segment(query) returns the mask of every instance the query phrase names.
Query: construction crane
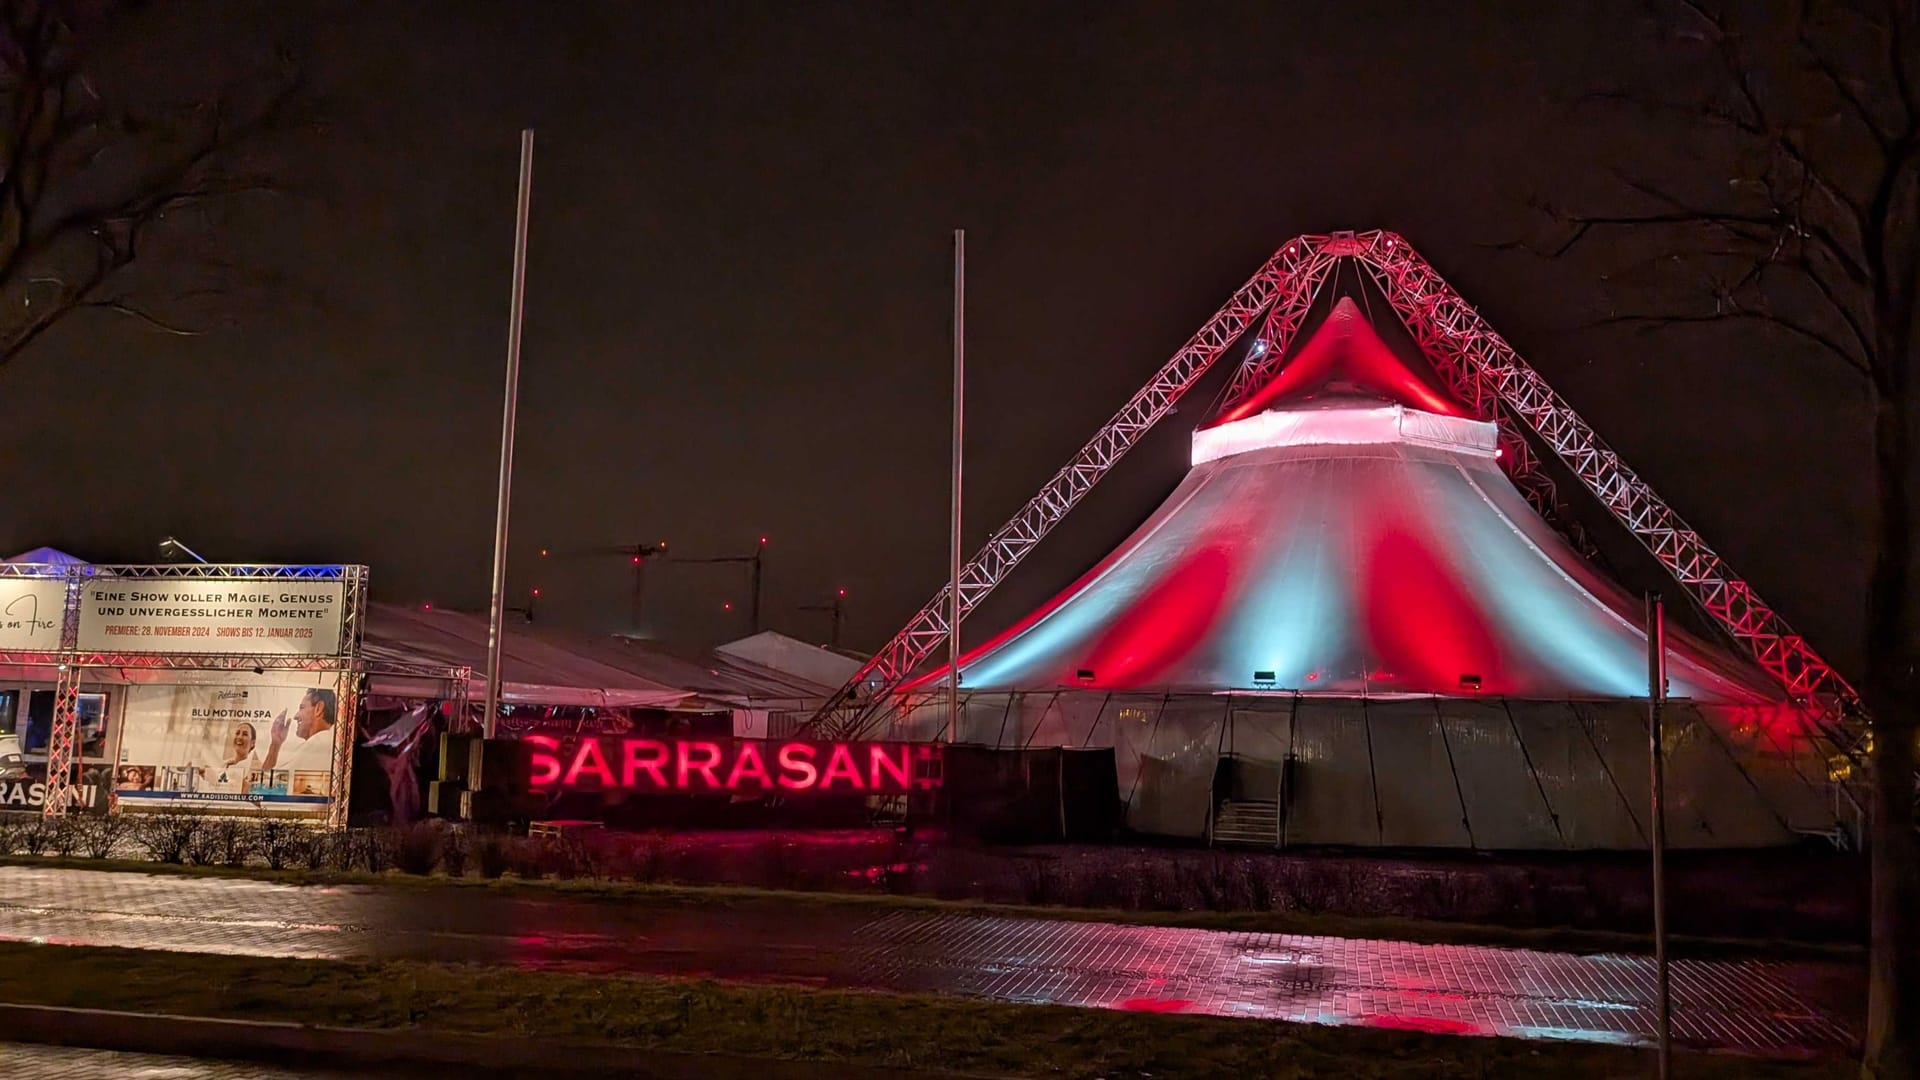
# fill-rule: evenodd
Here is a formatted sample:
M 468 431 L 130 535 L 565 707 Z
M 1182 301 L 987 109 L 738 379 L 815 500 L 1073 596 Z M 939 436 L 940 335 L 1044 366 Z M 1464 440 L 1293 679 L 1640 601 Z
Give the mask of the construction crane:
M 748 564 L 751 568 L 750 591 L 750 619 L 753 633 L 759 633 L 762 628 L 761 622 L 764 575 L 764 554 L 770 538 L 762 534 L 752 554 L 747 555 L 682 558 L 676 557 L 670 561 L 680 565 L 707 565 Z M 731 604 L 727 604 L 726 609 L 731 611 Z
M 830 632 L 829 647 L 837 650 L 840 645 L 844 614 L 844 600 L 848 591 L 844 588 L 838 588 L 831 603 L 801 605 L 799 610 L 811 612 L 830 612 Z
M 572 549 L 554 549 L 543 547 L 539 549 L 539 557 L 543 560 L 551 558 L 626 558 L 632 569 L 629 625 L 631 633 L 638 634 L 644 629 L 642 622 L 646 565 L 651 559 L 667 557 L 668 543 L 664 539 L 654 543 L 637 542 L 624 545 L 603 545 Z

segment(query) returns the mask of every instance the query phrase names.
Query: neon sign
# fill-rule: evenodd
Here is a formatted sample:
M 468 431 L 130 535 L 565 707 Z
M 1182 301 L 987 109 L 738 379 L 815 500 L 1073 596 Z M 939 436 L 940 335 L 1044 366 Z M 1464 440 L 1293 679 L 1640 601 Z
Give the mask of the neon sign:
M 523 740 L 531 749 L 530 788 L 536 792 L 610 790 L 669 793 L 899 794 L 936 789 L 941 781 L 941 746 L 929 743 L 784 741 L 602 737 L 558 738 L 546 735 L 528 735 Z

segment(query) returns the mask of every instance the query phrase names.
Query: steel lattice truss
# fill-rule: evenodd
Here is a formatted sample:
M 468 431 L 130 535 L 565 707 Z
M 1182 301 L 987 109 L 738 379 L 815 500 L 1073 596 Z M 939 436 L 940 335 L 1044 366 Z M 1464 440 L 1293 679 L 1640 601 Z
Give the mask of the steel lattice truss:
M 1496 402 L 1502 419 L 1529 428 L 1717 621 L 1792 697 L 1814 701 L 1824 698 L 1859 714 L 1859 698 L 1845 680 L 1729 567 L 1593 430 L 1410 246 L 1390 233 L 1372 233 L 1364 263 L 1426 354 L 1440 366 L 1456 365 L 1467 372 L 1478 391 L 1476 409 Z
M 49 733 L 43 814 L 54 816 L 65 814 L 80 798 L 79 773 L 81 751 L 77 718 L 81 667 L 70 658 L 77 637 L 81 592 L 78 575 L 74 573 L 67 582 L 62 627 L 62 650 L 68 658 L 58 665 L 53 716 Z
M 1331 269 L 1349 257 L 1366 270 L 1456 398 L 1480 418 L 1499 424 L 1503 466 L 1538 511 L 1562 521 L 1553 485 L 1533 452 L 1528 433 L 1556 454 L 1575 477 L 1671 572 L 1678 583 L 1793 697 L 1813 703 L 1826 715 L 1860 716 L 1858 699 L 1848 684 L 1682 521 L 1404 240 L 1389 231 L 1299 237 L 1278 251 L 1043 489 L 963 569 L 959 583 L 963 619 L 1262 315 L 1266 318 L 1225 394 L 1228 408 L 1259 389 L 1287 360 L 1287 348 Z M 944 588 L 804 726 L 841 738 L 862 735 L 883 720 L 895 691 L 948 639 L 948 588 Z M 1860 730 L 1849 721 L 1841 731 L 1828 730 L 1843 749 L 1854 749 Z M 1591 554 L 1583 534 L 1571 529 L 1573 542 Z

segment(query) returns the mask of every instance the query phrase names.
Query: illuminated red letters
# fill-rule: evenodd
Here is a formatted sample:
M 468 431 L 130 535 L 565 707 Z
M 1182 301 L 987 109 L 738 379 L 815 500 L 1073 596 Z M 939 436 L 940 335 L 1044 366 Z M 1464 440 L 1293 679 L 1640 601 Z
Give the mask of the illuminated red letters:
M 773 782 L 765 767 L 758 745 L 752 742 L 742 743 L 724 786 L 731 790 L 739 790 L 745 787 L 767 789 L 773 787 Z M 751 786 L 742 783 L 749 779 L 756 781 Z
M 779 786 L 791 790 L 803 790 L 813 788 L 818 778 L 818 772 L 811 762 L 815 747 L 805 744 L 789 744 L 779 749 L 776 759 L 781 770 Z
M 583 774 L 591 771 L 601 787 L 614 787 L 614 776 L 597 739 L 583 739 L 577 745 L 571 764 L 562 780 L 563 786 L 572 787 L 582 786 Z
M 845 744 L 836 744 L 831 751 L 829 763 L 821 782 L 824 787 L 831 788 L 838 786 L 860 789 L 864 787 L 859 771 L 855 765 L 851 751 Z
M 524 740 L 533 747 L 531 755 L 532 764 L 531 783 L 535 789 L 551 788 L 560 778 L 562 765 L 557 754 L 560 745 L 558 740 L 548 736 L 530 735 Z
M 623 749 L 622 787 L 632 788 L 641 786 L 637 774 L 645 771 L 655 787 L 667 787 L 668 783 L 661 768 L 668 762 L 669 750 L 665 744 L 654 740 L 638 739 L 627 739 Z
M 901 794 L 938 787 L 941 776 L 939 744 L 630 738 L 529 736 L 525 740 L 530 749 L 530 786 L 537 791 L 572 790 L 627 790 L 639 792 L 730 793 L 768 792 L 854 794 Z

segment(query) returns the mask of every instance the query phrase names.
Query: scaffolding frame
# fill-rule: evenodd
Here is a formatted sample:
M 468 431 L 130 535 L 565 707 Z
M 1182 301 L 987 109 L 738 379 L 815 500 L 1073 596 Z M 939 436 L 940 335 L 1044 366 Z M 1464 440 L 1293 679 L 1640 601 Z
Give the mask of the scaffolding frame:
M 364 618 L 368 603 L 368 568 L 362 565 L 160 564 L 0 564 L 0 577 L 63 581 L 66 590 L 59 650 L 0 650 L 0 664 L 56 667 L 55 702 L 49 731 L 46 788 L 42 811 L 47 818 L 61 816 L 75 808 L 81 795 L 78 696 L 89 668 L 126 668 L 148 670 L 333 672 L 337 705 L 327 823 L 329 828 L 345 825 L 351 780 L 351 756 L 362 688 L 368 668 L 363 656 Z M 135 650 L 83 650 L 78 646 L 82 603 L 87 587 L 104 581 L 178 580 L 337 581 L 342 585 L 341 633 L 329 652 L 309 656 L 218 651 L 147 652 Z M 437 677 L 448 677 L 448 671 L 436 669 Z

